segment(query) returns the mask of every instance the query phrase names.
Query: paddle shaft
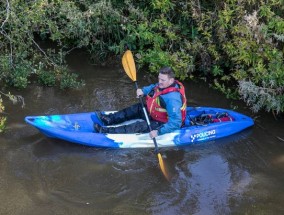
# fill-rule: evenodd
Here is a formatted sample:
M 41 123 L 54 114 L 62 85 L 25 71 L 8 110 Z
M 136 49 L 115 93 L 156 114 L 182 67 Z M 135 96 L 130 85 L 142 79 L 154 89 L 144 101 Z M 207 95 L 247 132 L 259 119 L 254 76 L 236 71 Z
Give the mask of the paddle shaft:
M 152 130 L 150 122 L 148 115 L 148 114 L 143 103 L 142 97 L 140 95 L 139 97 L 140 103 L 142 107 L 146 120 L 148 127 L 151 133 Z M 157 154 L 158 152 L 158 147 L 157 142 L 155 136 L 154 138 L 152 138 L 155 146 L 155 150 Z M 136 89 L 139 89 L 137 82 L 138 81 L 134 81 Z

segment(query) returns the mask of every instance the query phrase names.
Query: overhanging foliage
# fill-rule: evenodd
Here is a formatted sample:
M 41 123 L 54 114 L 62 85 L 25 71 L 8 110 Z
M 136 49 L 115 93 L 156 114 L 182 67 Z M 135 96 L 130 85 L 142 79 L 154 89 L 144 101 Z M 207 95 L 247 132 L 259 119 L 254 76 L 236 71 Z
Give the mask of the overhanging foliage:
M 28 85 L 31 76 L 36 76 L 41 84 L 52 86 L 59 84 L 60 88 L 78 87 L 82 84 L 75 74 L 71 74 L 66 68 L 65 57 L 69 52 L 77 48 L 86 48 L 94 59 L 105 60 L 107 57 L 122 54 L 126 45 L 134 52 L 139 67 L 149 68 L 150 72 L 156 73 L 160 67 L 165 65 L 173 67 L 177 76 L 181 79 L 200 77 L 209 78 L 213 86 L 224 92 L 229 97 L 241 96 L 256 112 L 264 108 L 268 111 L 283 112 L 284 108 L 283 88 L 284 82 L 283 60 L 284 28 L 284 4 L 283 0 L 266 1 L 262 0 L 238 1 L 240 0 L 210 1 L 189 0 L 185 1 L 153 0 L 139 1 L 121 0 L 78 1 L 70 0 L 40 0 L 36 1 L 2 0 L 0 7 L 1 20 L 0 25 L 0 80 L 22 89 Z M 49 40 L 53 42 L 54 46 L 46 48 L 40 42 Z

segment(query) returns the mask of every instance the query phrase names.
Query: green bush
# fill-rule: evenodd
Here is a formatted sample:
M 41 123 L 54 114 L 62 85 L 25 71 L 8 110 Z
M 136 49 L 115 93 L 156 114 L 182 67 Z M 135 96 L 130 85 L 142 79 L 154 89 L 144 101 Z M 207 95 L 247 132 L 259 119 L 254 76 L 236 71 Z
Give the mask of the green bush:
M 53 71 L 46 71 L 42 70 L 42 72 L 41 70 L 38 76 L 39 80 L 39 83 L 43 84 L 41 85 L 52 87 L 50 86 L 55 86 L 56 82 L 56 77 Z
M 284 74 L 283 70 L 284 24 L 283 14 L 284 8 L 283 0 L 264 1 L 260 0 L 241 1 L 237 0 L 198 1 L 190 0 L 186 1 L 152 0 L 141 1 L 117 0 L 82 1 L 66 0 L 49 0 L 31 1 L 9 0 L 9 8 L 6 2 L 0 5 L 1 14 L 3 18 L 0 22 L 0 81 L 7 80 L 9 84 L 22 89 L 27 86 L 31 77 L 38 77 L 40 83 L 49 86 L 57 84 L 62 88 L 78 87 L 83 84 L 75 75 L 66 70 L 65 56 L 75 49 L 82 48 L 88 50 L 93 60 L 104 61 L 109 57 L 123 54 L 126 45 L 133 51 L 138 68 L 148 68 L 150 72 L 157 73 L 160 67 L 167 65 L 173 67 L 177 77 L 183 80 L 198 77 L 206 79 L 216 88 L 220 90 L 230 98 L 243 98 L 256 111 L 263 109 L 278 113 L 283 111 L 284 107 L 283 98 Z M 47 48 L 41 47 L 42 41 L 52 42 L 51 46 Z M 66 79 L 61 78 L 66 75 Z
M 84 85 L 84 82 L 82 81 L 77 81 L 78 75 L 74 73 L 65 72 L 64 71 L 62 75 L 61 73 L 60 84 L 60 89 L 73 88 L 77 88 L 82 87 L 80 86 Z
M 217 2 L 217 5 L 203 13 L 198 14 L 195 18 L 199 27 L 198 26 L 201 41 L 206 47 L 205 49 L 214 64 L 213 69 L 209 72 L 214 76 L 216 88 L 220 89 L 224 92 L 233 93 L 237 92 L 252 108 L 256 112 L 262 109 L 278 113 L 284 111 L 283 94 L 284 77 L 283 64 L 284 21 L 283 16 L 284 9 L 282 0 L 268 1 L 243 1 L 241 2 L 236 0 L 228 1 Z M 216 16 L 213 12 L 213 9 L 218 12 Z M 211 44 L 215 44 L 213 50 Z

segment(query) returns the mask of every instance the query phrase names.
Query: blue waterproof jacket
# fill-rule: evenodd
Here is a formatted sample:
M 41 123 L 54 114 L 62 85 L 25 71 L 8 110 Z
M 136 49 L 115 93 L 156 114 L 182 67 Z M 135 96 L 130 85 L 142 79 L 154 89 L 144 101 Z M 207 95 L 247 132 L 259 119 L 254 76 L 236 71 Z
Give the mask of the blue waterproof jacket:
M 182 119 L 181 108 L 183 103 L 182 100 L 181 94 L 178 92 L 172 92 L 165 94 L 159 96 L 164 100 L 165 106 L 164 108 L 167 110 L 168 118 L 168 122 L 162 125 L 158 130 L 158 135 L 163 135 L 161 134 L 169 133 L 180 128 L 182 124 Z M 152 90 L 152 89 L 158 85 L 159 84 L 151 84 L 151 85 L 143 87 L 142 90 L 145 96 L 149 94 Z M 178 85 L 175 86 L 178 87 Z

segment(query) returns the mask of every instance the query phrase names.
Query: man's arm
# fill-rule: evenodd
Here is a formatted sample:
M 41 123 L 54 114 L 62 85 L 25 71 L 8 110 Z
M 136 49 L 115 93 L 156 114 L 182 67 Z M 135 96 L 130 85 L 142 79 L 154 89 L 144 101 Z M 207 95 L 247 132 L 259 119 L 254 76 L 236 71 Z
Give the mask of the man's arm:
M 151 85 L 143 87 L 142 90 L 144 95 L 148 95 L 152 89 L 157 85 L 155 84 L 151 84 Z

